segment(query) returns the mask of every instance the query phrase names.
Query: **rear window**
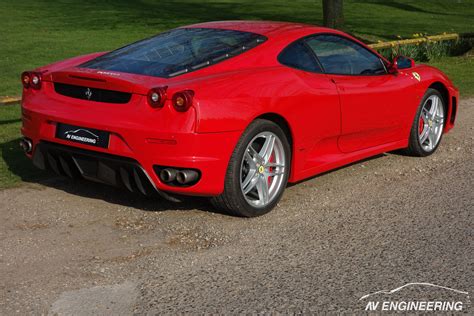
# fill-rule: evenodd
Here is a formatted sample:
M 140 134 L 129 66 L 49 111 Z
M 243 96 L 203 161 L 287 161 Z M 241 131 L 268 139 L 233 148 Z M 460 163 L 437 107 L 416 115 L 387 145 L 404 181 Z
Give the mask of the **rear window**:
M 254 33 L 229 30 L 202 28 L 178 28 L 129 45 L 106 54 L 80 65 L 79 67 L 123 72 L 144 75 L 160 77 L 172 77 L 205 67 L 238 55 L 256 46 L 265 41 L 266 37 Z

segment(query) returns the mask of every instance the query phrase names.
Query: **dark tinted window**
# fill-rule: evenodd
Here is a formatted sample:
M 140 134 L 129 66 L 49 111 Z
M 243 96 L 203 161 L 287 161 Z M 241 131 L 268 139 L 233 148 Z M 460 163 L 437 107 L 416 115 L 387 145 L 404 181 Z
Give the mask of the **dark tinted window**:
M 124 72 L 145 75 L 161 77 L 170 77 L 189 72 L 218 62 L 232 57 L 258 45 L 266 40 L 264 36 L 252 33 L 229 30 L 197 28 L 180 28 L 146 39 L 108 53 L 84 64 L 80 67 Z
M 313 54 L 309 48 L 305 45 L 303 41 L 299 41 L 291 44 L 282 51 L 278 58 L 279 62 L 290 67 L 296 68 L 309 71 L 316 72 L 322 72 Z
M 369 75 L 386 74 L 385 69 L 379 57 L 360 45 L 350 40 L 339 36 L 327 35 L 320 35 L 307 39 L 307 44 L 316 54 L 326 73 L 356 75 Z

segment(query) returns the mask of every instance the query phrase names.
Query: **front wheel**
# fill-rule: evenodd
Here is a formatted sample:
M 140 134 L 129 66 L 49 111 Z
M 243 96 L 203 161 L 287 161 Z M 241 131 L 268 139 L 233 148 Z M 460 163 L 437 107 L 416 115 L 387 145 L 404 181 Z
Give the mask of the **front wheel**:
M 234 151 L 229 163 L 224 186 L 224 192 L 211 200 L 216 207 L 231 214 L 246 217 L 253 217 L 262 215 L 273 209 L 280 199 L 286 187 L 290 168 L 290 158 L 291 152 L 287 137 L 281 128 L 276 124 L 267 120 L 258 119 L 250 124 L 241 137 Z
M 406 150 L 408 154 L 415 156 L 428 156 L 435 152 L 441 141 L 444 128 L 445 118 L 445 107 L 442 95 L 436 90 L 432 89 L 428 89 L 420 104 L 412 126 L 409 142 L 409 146 Z

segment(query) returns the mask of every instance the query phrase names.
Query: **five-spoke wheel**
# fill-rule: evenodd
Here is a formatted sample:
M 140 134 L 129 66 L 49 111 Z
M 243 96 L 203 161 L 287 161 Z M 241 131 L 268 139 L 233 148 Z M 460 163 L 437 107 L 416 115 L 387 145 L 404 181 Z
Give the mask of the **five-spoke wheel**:
M 441 140 L 445 124 L 445 115 L 446 109 L 442 95 L 436 90 L 432 89 L 428 89 L 419 106 L 412 128 L 409 141 L 408 153 L 415 156 L 426 156 L 432 154 L 438 146 Z
M 268 120 L 258 119 L 250 124 L 239 140 L 229 163 L 223 193 L 219 196 L 212 199 L 213 204 L 226 212 L 241 216 L 251 217 L 265 214 L 273 208 L 280 199 L 287 184 L 291 152 L 287 133 L 278 125 Z
M 443 105 L 442 100 L 438 95 L 434 94 L 427 98 L 423 105 L 421 113 L 419 117 L 419 140 L 421 145 L 425 151 L 432 151 L 437 145 L 441 137 L 443 131 L 444 125 L 444 109 Z
M 240 186 L 243 194 L 248 203 L 257 207 L 263 207 L 267 205 L 277 196 L 283 183 L 285 172 L 285 153 L 282 142 L 276 134 L 268 132 L 262 132 L 255 136 L 248 145 L 242 160 L 240 175 L 241 182 Z

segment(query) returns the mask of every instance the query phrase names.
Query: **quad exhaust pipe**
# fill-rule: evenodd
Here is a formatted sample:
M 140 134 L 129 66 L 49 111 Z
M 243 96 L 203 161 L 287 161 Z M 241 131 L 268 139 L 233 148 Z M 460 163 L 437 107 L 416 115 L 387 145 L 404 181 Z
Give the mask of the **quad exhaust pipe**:
M 21 139 L 19 144 L 21 148 L 22 148 L 24 152 L 28 154 L 32 152 L 32 144 L 31 140 L 27 139 L 28 138 L 25 138 Z
M 199 176 L 198 172 L 194 170 L 181 170 L 177 173 L 176 177 L 176 181 L 180 184 L 183 185 L 191 183 L 197 180 Z
M 186 169 L 179 170 L 172 168 L 166 168 L 162 170 L 161 170 L 159 174 L 160 179 L 164 182 L 167 183 L 176 182 L 180 185 L 186 185 L 194 182 L 199 179 L 199 174 L 196 170 Z
M 163 169 L 160 173 L 160 178 L 163 182 L 167 183 L 175 181 L 176 179 L 177 170 L 175 169 L 169 168 L 165 168 L 167 169 Z

